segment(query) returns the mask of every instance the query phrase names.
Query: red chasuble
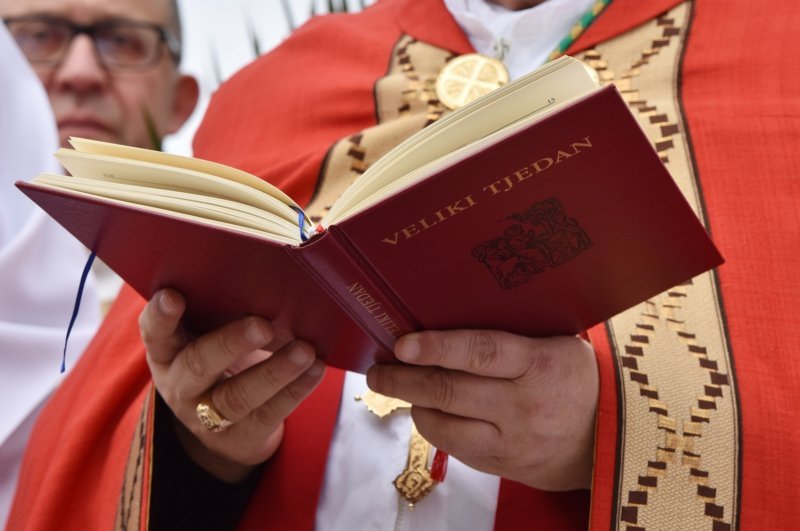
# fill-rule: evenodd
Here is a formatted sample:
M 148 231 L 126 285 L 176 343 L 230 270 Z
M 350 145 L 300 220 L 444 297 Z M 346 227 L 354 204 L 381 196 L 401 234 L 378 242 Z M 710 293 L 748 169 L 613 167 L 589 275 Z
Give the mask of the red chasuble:
M 787 0 L 770 3 L 657 0 L 615 0 L 569 52 L 593 65 L 603 82 L 616 84 L 727 260 L 724 266 L 664 293 L 590 331 L 601 379 L 593 492 L 549 493 L 502 481 L 495 528 L 506 529 L 787 529 L 795 526 L 795 497 L 800 488 L 800 468 L 792 458 L 797 439 L 800 359 L 794 352 L 800 336 L 794 301 L 800 300 L 800 155 L 800 78 L 794 34 L 800 26 L 800 5 Z M 472 49 L 439 0 L 383 0 L 358 15 L 314 19 L 272 53 L 240 72 L 217 92 L 195 143 L 197 156 L 236 166 L 274 182 L 318 216 L 363 169 L 396 143 L 446 112 L 428 89 L 442 63 Z M 144 301 L 125 289 L 92 345 L 42 413 L 25 460 L 8 529 L 67 530 L 147 528 L 152 443 L 151 386 L 136 322 Z M 284 445 L 270 461 L 240 529 L 312 529 L 341 391 L 342 373 L 330 369 L 325 382 L 288 420 Z

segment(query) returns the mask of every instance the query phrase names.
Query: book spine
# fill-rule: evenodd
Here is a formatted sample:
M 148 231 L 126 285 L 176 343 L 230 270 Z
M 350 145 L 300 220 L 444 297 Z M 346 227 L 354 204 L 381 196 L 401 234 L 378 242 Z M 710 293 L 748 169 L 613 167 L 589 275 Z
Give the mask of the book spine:
M 293 249 L 292 255 L 305 269 L 309 274 L 352 318 L 360 327 L 380 345 L 391 351 L 397 338 L 407 333 L 421 329 L 418 324 L 369 265 L 364 261 L 339 230 L 334 225 L 324 233 Z

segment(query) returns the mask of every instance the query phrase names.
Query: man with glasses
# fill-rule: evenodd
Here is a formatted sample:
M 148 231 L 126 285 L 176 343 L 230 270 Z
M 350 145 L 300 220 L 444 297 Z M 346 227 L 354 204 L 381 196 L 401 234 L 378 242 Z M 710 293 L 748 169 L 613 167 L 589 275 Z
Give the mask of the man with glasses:
M 175 2 L 166 0 L 128 0 L 110 3 L 101 1 L 78 2 L 74 0 L 0 0 L 0 16 L 46 87 L 57 122 L 61 144 L 65 146 L 71 135 L 149 148 L 158 147 L 158 140 L 179 128 L 193 111 L 198 97 L 197 83 L 192 77 L 180 74 L 177 68 L 181 53 L 179 20 Z
M 13 182 L 45 170 L 58 171 L 52 155 L 56 141 L 65 147 L 72 135 L 148 148 L 158 147 L 162 136 L 175 132 L 193 111 L 199 94 L 196 80 L 177 71 L 181 54 L 181 32 L 175 0 L 90 0 L 0 0 L 2 81 L 0 107 L 3 170 L 0 203 L 0 397 L 5 412 L 0 419 L 0 525 L 2 529 L 16 484 L 19 462 L 40 405 L 59 382 L 58 356 L 64 346 L 65 329 L 87 253 L 80 244 L 11 187 Z M 69 344 L 70 369 L 101 319 L 94 274 L 87 285 L 81 312 Z M 99 279 L 100 302 L 110 302 L 119 284 L 112 278 L 106 285 Z M 37 75 L 45 90 L 35 86 Z M 47 97 L 53 113 L 47 112 Z M 39 133 L 22 134 L 30 129 Z M 33 69 L 32 73 L 19 51 Z

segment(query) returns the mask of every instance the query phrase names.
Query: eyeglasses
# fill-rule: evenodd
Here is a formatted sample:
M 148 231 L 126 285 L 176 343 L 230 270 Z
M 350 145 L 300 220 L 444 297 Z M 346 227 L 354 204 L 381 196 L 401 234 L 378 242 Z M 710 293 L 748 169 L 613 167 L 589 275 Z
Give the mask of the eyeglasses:
M 103 66 L 110 69 L 144 69 L 158 62 L 162 53 L 161 43 L 165 43 L 170 54 L 177 63 L 180 59 L 180 44 L 175 36 L 164 27 L 158 25 L 122 19 L 112 19 L 89 25 L 79 25 L 62 18 L 45 15 L 31 15 L 18 17 L 4 18 L 3 20 L 23 53 L 33 65 L 47 67 L 55 67 L 63 60 L 75 36 L 84 33 L 92 39 L 98 59 Z

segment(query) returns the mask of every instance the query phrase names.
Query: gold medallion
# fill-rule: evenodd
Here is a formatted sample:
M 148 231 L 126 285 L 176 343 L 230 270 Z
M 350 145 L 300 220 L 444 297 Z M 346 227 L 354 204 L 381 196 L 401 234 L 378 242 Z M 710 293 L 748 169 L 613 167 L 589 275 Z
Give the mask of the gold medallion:
M 507 83 L 509 79 L 508 71 L 501 61 L 481 54 L 473 53 L 457 57 L 449 61 L 438 74 L 435 87 L 438 99 L 447 107 L 451 109 L 456 109 Z

